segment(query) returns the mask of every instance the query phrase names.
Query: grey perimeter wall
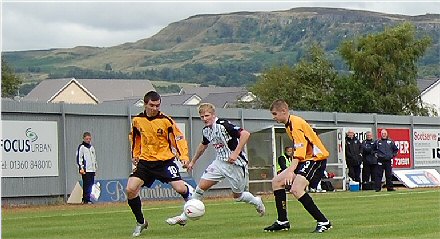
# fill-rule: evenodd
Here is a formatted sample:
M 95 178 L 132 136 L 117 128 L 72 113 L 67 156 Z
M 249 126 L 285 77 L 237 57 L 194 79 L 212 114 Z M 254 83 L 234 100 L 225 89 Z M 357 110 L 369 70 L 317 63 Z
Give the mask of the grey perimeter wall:
M 99 168 L 97 174 L 97 179 L 113 179 L 126 178 L 131 171 L 130 150 L 128 139 L 128 133 L 130 129 L 131 116 L 140 113 L 143 109 L 126 105 L 91 105 L 49 104 L 7 101 L 2 100 L 2 121 L 54 121 L 58 123 L 59 177 L 42 177 L 2 178 L 1 190 L 2 204 L 19 200 L 24 203 L 29 203 L 56 199 L 65 201 L 80 177 L 77 171 L 75 155 L 77 146 L 82 140 L 82 133 L 89 130 L 93 136 L 93 142 L 98 156 Z M 245 128 L 252 133 L 251 140 L 247 147 L 250 161 L 250 190 L 257 193 L 265 193 L 270 192 L 270 180 L 273 176 L 273 155 L 278 156 L 282 148 L 278 142 L 274 149 L 270 138 L 274 136 L 268 131 L 275 125 L 277 129 L 276 137 L 284 138 L 283 126 L 275 124 L 268 110 L 228 109 L 217 109 L 217 115 Z M 304 118 L 316 128 L 349 127 L 371 127 L 373 132 L 378 128 L 409 128 L 412 136 L 412 129 L 417 128 L 440 129 L 440 118 L 434 117 L 397 116 L 368 114 L 355 114 L 320 112 L 292 112 Z M 204 125 L 199 118 L 195 107 L 161 108 L 164 113 L 173 117 L 177 123 L 185 124 L 185 132 L 192 156 L 201 139 L 201 129 Z M 198 162 L 192 176 L 197 182 L 206 167 L 213 159 L 214 151 L 210 146 L 207 151 Z M 323 140 L 326 145 L 334 145 L 333 139 L 336 137 L 328 133 L 322 135 Z M 227 183 L 223 182 L 217 185 L 217 189 L 227 188 Z M 329 152 L 336 152 L 336 148 L 331 146 Z M 333 161 L 337 162 L 336 157 Z

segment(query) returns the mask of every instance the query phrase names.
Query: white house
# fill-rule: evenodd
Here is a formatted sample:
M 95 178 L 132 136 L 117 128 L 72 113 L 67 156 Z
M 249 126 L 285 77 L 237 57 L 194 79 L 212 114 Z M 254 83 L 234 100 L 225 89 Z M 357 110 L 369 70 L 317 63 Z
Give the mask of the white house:
M 418 82 L 418 86 L 420 90 L 421 94 L 421 98 L 424 104 L 431 107 L 435 109 L 440 116 L 440 78 L 435 78 L 433 79 L 419 79 Z

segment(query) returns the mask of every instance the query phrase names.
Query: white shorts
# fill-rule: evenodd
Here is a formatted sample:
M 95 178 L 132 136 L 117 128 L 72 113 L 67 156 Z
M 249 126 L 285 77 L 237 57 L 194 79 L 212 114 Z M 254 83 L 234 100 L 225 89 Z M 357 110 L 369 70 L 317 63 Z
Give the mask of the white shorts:
M 226 178 L 229 182 L 231 184 L 231 188 L 233 193 L 242 193 L 248 191 L 248 187 L 249 175 L 247 166 L 239 166 L 235 164 L 231 164 L 225 161 L 218 160 L 214 160 L 207 168 L 201 178 L 207 180 L 214 181 L 218 182 Z

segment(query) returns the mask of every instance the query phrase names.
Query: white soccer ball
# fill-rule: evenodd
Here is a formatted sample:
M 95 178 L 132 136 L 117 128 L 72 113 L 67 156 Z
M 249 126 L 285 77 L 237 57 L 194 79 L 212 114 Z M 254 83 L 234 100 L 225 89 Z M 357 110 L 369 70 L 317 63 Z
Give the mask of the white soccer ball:
M 187 201 L 184 206 L 184 212 L 187 217 L 192 220 L 196 220 L 201 218 L 205 213 L 205 206 L 203 202 L 197 199 L 191 199 Z

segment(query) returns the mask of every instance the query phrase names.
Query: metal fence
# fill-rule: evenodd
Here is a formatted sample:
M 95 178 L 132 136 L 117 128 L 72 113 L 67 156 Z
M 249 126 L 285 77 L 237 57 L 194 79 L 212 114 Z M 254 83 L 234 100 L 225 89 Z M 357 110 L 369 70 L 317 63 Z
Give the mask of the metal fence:
M 77 147 L 82 142 L 82 132 L 89 131 L 93 136 L 93 144 L 96 149 L 99 166 L 96 177 L 104 180 L 127 177 L 131 171 L 130 148 L 127 134 L 130 130 L 131 116 L 139 113 L 143 110 L 134 106 L 115 104 L 87 105 L 61 104 L 51 104 L 27 102 L 16 102 L 2 100 L 2 121 L 53 121 L 58 123 L 58 176 L 46 177 L 2 177 L 1 191 L 2 195 L 2 203 L 33 203 L 31 202 L 58 200 L 61 196 L 65 201 L 80 177 L 76 164 L 75 154 Z M 217 109 L 217 115 L 245 128 L 252 133 L 251 140 L 246 147 L 250 160 L 250 191 L 265 193 L 270 191 L 270 181 L 274 173 L 274 159 L 282 152 L 283 144 L 286 140 L 283 126 L 275 124 L 268 110 L 234 109 Z M 337 157 L 336 133 L 335 129 L 343 127 L 371 127 L 373 134 L 379 128 L 393 128 L 400 127 L 409 129 L 412 137 L 414 128 L 440 129 L 440 118 L 436 117 L 399 116 L 368 114 L 357 114 L 318 112 L 293 112 L 305 119 L 317 129 L 321 131 L 323 140 L 332 154 L 329 164 L 335 171 L 339 171 L 340 180 L 345 180 L 345 171 L 344 160 Z M 184 126 L 190 149 L 190 154 L 193 155 L 202 138 L 201 131 L 203 124 L 199 117 L 195 107 L 182 107 L 162 108 L 163 112 L 173 117 L 177 123 Z M 197 182 L 204 170 L 214 158 L 214 151 L 210 146 L 196 166 L 192 176 Z M 228 187 L 227 182 L 222 182 L 215 187 L 219 189 Z M 414 159 L 413 149 L 411 154 Z

